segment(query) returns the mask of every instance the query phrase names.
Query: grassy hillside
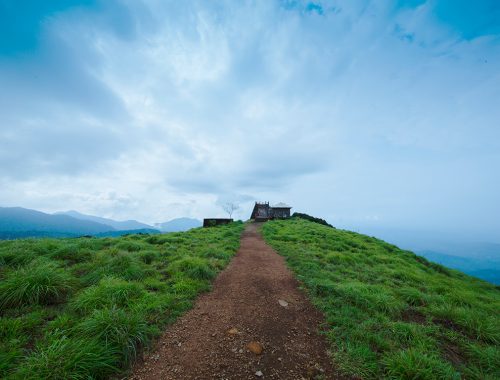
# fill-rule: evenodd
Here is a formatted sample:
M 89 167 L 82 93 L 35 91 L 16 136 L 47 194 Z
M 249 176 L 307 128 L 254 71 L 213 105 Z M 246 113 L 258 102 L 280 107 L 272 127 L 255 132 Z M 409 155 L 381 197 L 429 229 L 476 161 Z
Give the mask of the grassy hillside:
M 324 312 L 327 323 L 327 337 L 331 343 L 334 362 L 346 374 L 368 379 L 388 378 L 421 379 L 500 379 L 500 289 L 491 284 L 430 262 L 419 256 L 377 239 L 351 232 L 339 230 L 301 219 L 295 219 L 269 222 L 263 226 L 264 237 L 287 261 L 318 308 Z
M 190 307 L 192 301 L 199 292 L 208 289 L 213 278 L 228 262 L 239 246 L 239 240 L 243 227 L 242 222 L 224 226 L 162 235 L 134 235 L 117 238 L 32 239 L 0 242 L 0 378 L 17 379 L 99 379 L 124 370 L 134 357 L 138 349 L 160 333 L 161 327 L 169 323 Z

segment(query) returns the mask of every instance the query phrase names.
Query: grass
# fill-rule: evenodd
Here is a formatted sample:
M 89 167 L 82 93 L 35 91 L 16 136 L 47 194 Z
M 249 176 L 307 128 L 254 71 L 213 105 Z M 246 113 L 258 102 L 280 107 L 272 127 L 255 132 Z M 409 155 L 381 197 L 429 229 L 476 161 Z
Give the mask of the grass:
M 325 315 L 327 337 L 331 345 L 334 364 L 345 374 L 366 379 L 496 379 L 500 378 L 500 289 L 491 284 L 437 264 L 378 239 L 347 231 L 340 230 L 297 218 L 288 220 L 267 222 L 262 229 L 265 240 L 283 255 L 314 303 Z
M 132 235 L 114 238 L 25 239 L 0 242 L 0 379 L 102 379 L 125 374 L 130 363 L 141 349 L 149 344 L 154 337 L 158 336 L 164 327 L 190 308 L 194 299 L 200 292 L 209 290 L 211 281 L 227 264 L 238 248 L 243 223 L 233 223 L 229 225 L 205 229 L 195 229 L 187 232 L 158 235 Z
M 82 379 L 105 379 L 118 370 L 117 365 L 119 361 L 119 355 L 118 351 L 111 347 L 102 344 L 99 340 L 94 338 L 59 336 L 59 334 L 55 334 L 45 336 L 44 340 L 39 342 L 35 350 L 26 359 L 18 370 L 14 373 L 13 378 L 26 379 L 51 379 L 58 380 L 73 379 L 77 380 Z
M 112 305 L 112 307 L 93 311 L 91 315 L 76 326 L 76 331 L 82 336 L 95 336 L 104 346 L 108 346 L 118 351 L 121 351 L 122 356 L 127 362 L 135 356 L 137 348 L 146 344 L 150 335 L 150 331 L 155 331 L 150 329 L 146 321 L 138 311 L 125 310 Z
M 41 305 L 48 305 L 63 301 L 68 293 L 72 291 L 74 280 L 72 276 L 66 271 L 58 267 L 56 263 L 42 257 L 34 260 L 24 267 L 13 271 L 9 275 L 5 280 L 0 283 L 0 309 L 20 307 L 38 304 Z

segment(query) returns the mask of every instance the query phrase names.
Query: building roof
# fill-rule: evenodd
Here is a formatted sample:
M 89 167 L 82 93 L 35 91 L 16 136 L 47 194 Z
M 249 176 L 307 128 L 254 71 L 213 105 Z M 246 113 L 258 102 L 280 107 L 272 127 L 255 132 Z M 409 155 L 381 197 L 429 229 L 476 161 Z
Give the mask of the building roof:
M 291 208 L 291 206 L 289 206 L 286 204 L 282 202 L 280 202 L 272 206 L 274 208 Z

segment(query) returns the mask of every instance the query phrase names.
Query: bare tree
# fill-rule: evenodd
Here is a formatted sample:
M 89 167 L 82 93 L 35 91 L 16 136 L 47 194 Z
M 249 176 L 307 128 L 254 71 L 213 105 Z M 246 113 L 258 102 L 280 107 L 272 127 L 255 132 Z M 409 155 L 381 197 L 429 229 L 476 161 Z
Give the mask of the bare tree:
M 240 207 L 239 205 L 233 202 L 226 202 L 226 203 L 222 205 L 223 210 L 229 215 L 229 218 L 233 218 L 232 217 L 233 212 L 239 209 Z

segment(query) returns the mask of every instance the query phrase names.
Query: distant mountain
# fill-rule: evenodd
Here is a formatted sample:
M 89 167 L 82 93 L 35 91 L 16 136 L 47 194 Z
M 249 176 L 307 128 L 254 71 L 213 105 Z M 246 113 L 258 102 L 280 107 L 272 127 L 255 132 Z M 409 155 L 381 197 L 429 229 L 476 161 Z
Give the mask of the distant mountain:
M 91 221 L 111 226 L 116 230 L 120 231 L 127 230 L 152 229 L 155 227 L 136 221 L 137 220 L 118 221 L 111 219 L 95 216 L 83 214 L 73 210 L 69 211 L 55 213 L 55 215 L 65 215 L 70 216 L 77 219 Z
M 7 239 L 29 237 L 67 237 L 87 235 L 93 235 L 114 230 L 113 226 L 86 220 L 82 220 L 66 215 L 53 215 L 33 210 L 17 207 L 0 207 L 0 239 Z
M 74 211 L 58 212 L 54 214 L 49 214 L 19 207 L 0 207 L 0 239 L 13 239 L 31 237 L 74 237 L 86 235 L 99 236 L 121 236 L 126 234 L 143 233 L 154 234 L 162 232 L 175 232 L 184 231 L 202 226 L 201 220 L 189 218 L 178 218 L 162 223 L 156 223 L 154 227 L 134 220 L 120 221 L 84 214 Z
M 159 229 L 163 232 L 173 232 L 186 231 L 192 228 L 202 227 L 202 223 L 200 220 L 189 218 L 183 218 L 178 218 L 162 223 L 155 223 L 155 227 Z

